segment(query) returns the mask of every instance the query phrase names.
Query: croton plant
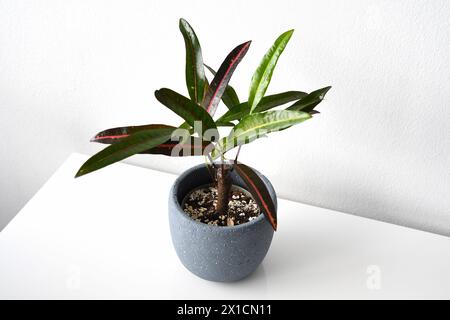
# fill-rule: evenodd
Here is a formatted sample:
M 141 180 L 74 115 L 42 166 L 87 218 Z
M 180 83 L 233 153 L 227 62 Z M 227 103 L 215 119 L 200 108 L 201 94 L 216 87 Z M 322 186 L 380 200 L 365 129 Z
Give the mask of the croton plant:
M 186 82 L 189 98 L 167 88 L 156 89 L 155 94 L 157 100 L 182 118 L 184 122 L 177 127 L 163 124 L 154 124 L 120 127 L 104 130 L 94 136 L 91 141 L 110 145 L 86 161 L 77 172 L 76 178 L 137 154 L 156 154 L 168 156 L 205 156 L 206 163 L 218 192 L 216 214 L 227 214 L 231 185 L 230 172 L 236 172 L 247 185 L 247 190 L 251 193 L 259 207 L 276 231 L 277 225 L 276 210 L 266 186 L 256 172 L 250 167 L 237 161 L 241 146 L 270 133 L 288 128 L 311 118 L 315 114 L 320 113 L 314 109 L 323 99 L 330 86 L 308 93 L 297 91 L 288 91 L 271 95 L 265 95 L 278 60 L 295 30 L 287 31 L 280 35 L 264 56 L 252 77 L 247 101 L 241 103 L 236 92 L 229 84 L 230 78 L 250 47 L 251 41 L 240 44 L 229 53 L 217 71 L 204 63 L 200 43 L 193 29 L 186 20 L 180 18 L 179 27 L 184 39 L 186 51 Z M 221 100 L 228 109 L 223 115 L 213 120 Z M 223 137 L 219 136 L 218 127 L 231 127 L 229 134 Z M 239 148 L 233 160 L 226 159 L 226 153 L 235 147 Z M 207 68 L 214 78 L 209 82 L 205 74 Z M 283 109 L 271 110 L 289 103 L 293 104 Z

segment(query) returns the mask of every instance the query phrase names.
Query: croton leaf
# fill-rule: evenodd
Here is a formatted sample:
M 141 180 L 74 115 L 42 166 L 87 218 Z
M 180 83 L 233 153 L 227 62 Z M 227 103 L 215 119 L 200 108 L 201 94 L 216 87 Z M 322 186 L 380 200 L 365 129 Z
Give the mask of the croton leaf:
M 139 132 L 145 130 L 159 128 L 172 128 L 171 126 L 160 124 L 150 124 L 148 125 L 132 126 L 118 127 L 104 130 L 96 134 L 90 141 L 95 142 L 107 144 L 111 144 L 120 141 L 134 133 Z
M 236 125 L 232 122 L 216 122 L 216 125 L 219 127 L 233 127 Z
M 287 110 L 301 111 L 305 112 L 312 113 L 313 109 L 323 100 L 326 94 L 331 88 L 331 86 L 327 86 L 329 87 L 322 88 L 314 91 L 299 100 L 286 109 Z
M 211 142 L 203 140 L 200 138 L 191 136 L 187 141 L 181 141 L 183 142 L 169 140 L 149 150 L 144 151 L 140 153 L 147 154 L 157 154 L 175 157 L 184 156 L 200 156 L 205 155 L 204 152 L 207 147 L 212 147 Z
M 231 77 L 237 66 L 243 58 L 247 52 L 252 41 L 248 41 L 238 46 L 231 51 L 225 59 L 218 70 L 216 74 L 209 87 L 204 100 L 202 104 L 209 113 L 209 114 L 214 115 L 218 105 L 226 88 Z
M 284 50 L 292 35 L 295 30 L 289 30 L 278 37 L 272 46 L 267 52 L 260 63 L 252 78 L 250 88 L 249 96 L 248 101 L 250 108 L 250 112 L 251 114 L 263 97 L 269 85 L 274 70 L 278 60 L 280 56 Z
M 99 152 L 87 160 L 80 168 L 75 177 L 79 177 L 86 174 L 102 168 L 126 158 L 130 156 L 153 148 L 163 143 L 169 139 L 176 128 L 174 127 L 167 127 L 163 128 L 156 128 L 143 130 L 127 137 L 118 142 L 111 145 Z
M 205 109 L 204 109 L 191 100 L 181 95 L 170 89 L 162 88 L 162 89 L 155 91 L 155 95 L 158 100 L 164 105 L 173 111 L 184 119 L 190 126 L 195 128 L 193 123 L 196 121 L 202 121 L 202 127 L 197 129 L 204 131 L 211 129 L 217 129 L 216 125 L 214 121 Z M 199 135 L 204 134 L 200 131 L 199 131 Z
M 255 112 L 261 112 L 269 110 L 273 108 L 305 97 L 307 93 L 299 91 L 288 91 L 282 93 L 271 95 L 266 96 L 261 99 L 258 105 L 255 109 Z M 227 122 L 241 119 L 243 117 L 249 114 L 248 102 L 244 102 L 234 107 L 233 109 L 229 110 L 222 116 L 217 120 L 217 123 Z
M 232 86 L 228 85 L 227 85 L 224 91 L 222 96 L 222 100 L 226 106 L 230 109 L 240 104 L 238 96 L 235 90 Z M 205 67 L 215 76 L 216 75 L 216 71 L 207 65 L 205 63 Z
M 197 103 L 201 104 L 207 89 L 207 83 L 206 81 L 203 63 L 201 47 L 198 39 L 193 29 L 187 21 L 181 18 L 179 22 L 179 27 L 184 39 L 186 51 L 186 83 L 190 98 Z
M 197 137 L 190 136 L 183 141 L 175 141 L 171 139 L 151 149 L 140 152 L 142 154 L 158 154 L 170 156 L 192 156 L 203 155 L 203 152 L 212 142 L 205 141 Z M 171 128 L 170 126 L 155 124 L 148 125 L 120 127 L 104 130 L 93 137 L 90 142 L 96 142 L 106 144 L 113 144 L 121 141 L 131 135 L 141 131 L 156 128 Z
M 190 123 L 184 122 L 178 127 L 181 129 L 189 129 L 192 127 L 188 124 Z
M 248 166 L 241 163 L 236 163 L 234 167 L 235 172 L 242 178 L 246 185 L 248 190 L 252 195 L 254 199 L 272 226 L 275 231 L 277 230 L 277 215 L 276 208 L 269 191 L 265 183 L 252 168 Z
M 277 110 L 275 111 L 268 111 L 261 113 L 256 113 L 245 116 L 234 128 L 227 137 L 220 140 L 213 150 L 211 155 L 214 160 L 222 154 L 232 149 L 237 146 L 249 143 L 263 136 L 268 133 L 280 130 L 302 122 L 312 117 L 306 112 L 297 111 Z

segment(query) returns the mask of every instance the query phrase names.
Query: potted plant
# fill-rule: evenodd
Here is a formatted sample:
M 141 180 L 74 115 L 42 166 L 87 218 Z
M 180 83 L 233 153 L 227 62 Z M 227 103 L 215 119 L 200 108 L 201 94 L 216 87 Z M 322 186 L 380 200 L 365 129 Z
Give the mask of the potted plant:
M 269 133 L 286 129 L 311 118 L 318 113 L 315 108 L 323 99 L 330 86 L 308 93 L 300 91 L 288 91 L 272 95 L 265 95 L 278 59 L 293 34 L 293 29 L 281 34 L 266 53 L 251 80 L 248 102 L 240 102 L 235 90 L 229 85 L 230 77 L 249 49 L 250 41 L 241 44 L 231 51 L 216 72 L 204 64 L 199 41 L 193 29 L 184 19 L 180 19 L 179 27 L 184 39 L 186 50 L 186 81 L 189 98 L 167 88 L 163 88 L 155 92 L 156 99 L 185 120 L 179 127 L 160 124 L 154 124 L 113 128 L 98 133 L 91 141 L 110 145 L 87 160 L 77 172 L 76 178 L 137 154 L 156 154 L 166 156 L 205 156 L 205 162 L 186 171 L 177 178 L 169 194 L 169 217 L 171 234 L 175 249 L 182 263 L 193 273 L 205 279 L 215 281 L 234 281 L 244 278 L 255 270 L 265 257 L 277 226 L 277 198 L 273 187 L 266 177 L 254 169 L 237 161 L 241 146 Z M 221 101 L 229 109 L 216 120 L 212 120 Z M 230 127 L 230 133 L 221 138 L 218 131 L 219 127 Z M 226 153 L 237 146 L 237 151 L 233 159 L 226 159 Z M 212 72 L 213 78 L 209 83 L 205 74 L 205 68 Z M 291 102 L 287 108 L 271 110 Z

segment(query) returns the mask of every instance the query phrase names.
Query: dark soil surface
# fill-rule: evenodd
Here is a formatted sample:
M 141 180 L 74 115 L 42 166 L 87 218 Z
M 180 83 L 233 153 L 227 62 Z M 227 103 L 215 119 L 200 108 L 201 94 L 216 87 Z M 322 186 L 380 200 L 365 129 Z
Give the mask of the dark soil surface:
M 196 189 L 186 196 L 183 206 L 183 210 L 193 219 L 200 222 L 212 225 L 223 226 L 230 226 L 242 224 L 250 221 L 256 218 L 260 213 L 259 207 L 251 196 L 243 192 L 239 189 L 233 186 L 231 193 L 227 215 L 219 215 L 216 213 L 217 199 L 217 189 L 213 186 Z

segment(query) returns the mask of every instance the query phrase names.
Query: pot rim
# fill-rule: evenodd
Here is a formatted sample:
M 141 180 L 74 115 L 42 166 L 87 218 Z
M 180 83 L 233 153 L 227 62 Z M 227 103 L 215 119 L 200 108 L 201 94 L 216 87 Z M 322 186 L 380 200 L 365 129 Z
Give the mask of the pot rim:
M 219 226 L 211 225 L 197 221 L 188 216 L 184 211 L 182 207 L 177 198 L 177 193 L 175 189 L 188 174 L 205 166 L 204 164 L 200 164 L 186 170 L 178 176 L 173 185 L 171 195 L 172 201 L 174 201 L 176 205 L 177 211 L 182 218 L 186 220 L 203 228 L 211 230 L 217 230 L 218 232 L 225 231 L 232 231 L 250 227 L 256 224 L 261 222 L 270 224 L 265 215 L 264 212 L 261 212 L 258 217 L 248 222 L 242 224 L 231 226 Z M 197 188 L 193 188 L 190 192 L 196 189 Z M 243 188 L 244 190 L 249 191 L 247 189 Z

